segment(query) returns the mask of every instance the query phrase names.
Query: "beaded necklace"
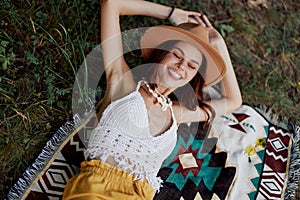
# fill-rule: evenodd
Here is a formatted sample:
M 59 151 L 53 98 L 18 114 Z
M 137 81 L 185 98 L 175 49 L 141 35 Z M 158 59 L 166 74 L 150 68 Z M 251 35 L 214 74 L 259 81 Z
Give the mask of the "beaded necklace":
M 166 111 L 168 107 L 171 107 L 172 105 L 172 101 L 168 98 L 167 98 L 163 95 L 157 91 L 151 89 L 150 85 L 145 81 L 144 82 L 145 84 L 148 89 L 148 90 L 157 100 L 162 106 L 162 111 Z

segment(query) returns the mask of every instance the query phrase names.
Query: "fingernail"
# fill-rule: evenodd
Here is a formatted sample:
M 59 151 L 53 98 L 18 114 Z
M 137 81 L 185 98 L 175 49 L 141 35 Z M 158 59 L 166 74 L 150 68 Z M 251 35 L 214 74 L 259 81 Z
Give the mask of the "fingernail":
M 206 24 L 204 23 L 201 24 L 203 25 L 201 26 L 206 27 Z

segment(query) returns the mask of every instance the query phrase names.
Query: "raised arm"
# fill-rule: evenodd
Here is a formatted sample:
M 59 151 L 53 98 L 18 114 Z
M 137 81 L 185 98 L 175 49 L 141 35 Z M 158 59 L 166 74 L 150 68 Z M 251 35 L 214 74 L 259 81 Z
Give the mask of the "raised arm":
M 133 79 L 130 72 L 126 73 L 130 70 L 123 56 L 123 51 L 121 33 L 119 21 L 119 17 L 123 15 L 142 15 L 154 17 L 160 19 L 166 19 L 170 13 L 173 8 L 166 6 L 146 1 L 140 0 L 103 0 L 101 7 L 101 36 L 103 52 L 104 65 L 108 84 L 107 87 L 106 97 L 110 97 L 110 100 L 114 100 L 114 98 L 118 98 L 118 96 L 112 96 L 111 92 L 115 90 L 119 82 L 121 78 L 125 73 L 129 75 L 121 82 L 126 81 L 126 84 L 119 84 L 123 88 L 118 88 L 119 96 L 121 96 L 127 93 L 135 87 Z M 182 9 L 175 9 L 170 19 L 173 23 L 177 24 L 190 21 L 196 19 L 189 16 L 201 15 L 200 13 L 181 10 Z
M 141 0 L 103 0 L 101 6 L 101 37 L 103 52 L 103 57 L 105 70 L 107 81 L 107 88 L 106 97 L 111 101 L 127 93 L 135 87 L 135 84 L 132 77 L 130 72 L 127 73 L 130 69 L 124 58 L 123 53 L 122 40 L 119 19 L 120 16 L 125 15 L 145 15 L 155 17 L 161 19 L 165 19 L 168 15 L 172 8 L 169 7 Z M 115 91 L 116 87 L 121 85 L 122 88 L 118 88 L 117 96 L 111 94 Z M 123 78 L 121 82 L 126 82 L 126 84 L 120 84 L 121 78 Z M 126 78 L 122 77 L 126 72 Z

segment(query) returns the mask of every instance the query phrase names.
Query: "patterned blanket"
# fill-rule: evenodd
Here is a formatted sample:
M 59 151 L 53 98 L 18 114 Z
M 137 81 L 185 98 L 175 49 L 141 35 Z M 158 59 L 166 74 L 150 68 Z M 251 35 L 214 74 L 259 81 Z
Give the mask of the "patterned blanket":
M 289 127 L 274 121 L 266 111 L 262 109 L 258 110 L 244 104 L 241 108 L 229 114 L 216 118 L 211 126 L 197 123 L 179 125 L 177 144 L 172 153 L 166 160 L 158 174 L 164 181 L 163 186 L 153 199 L 171 200 L 182 199 L 186 200 L 201 199 L 207 200 L 214 199 L 227 199 L 231 200 L 242 199 L 291 199 L 298 186 L 299 174 L 299 126 Z M 82 120 L 75 114 L 73 122 L 69 122 L 62 126 L 44 148 L 36 160 L 12 188 L 6 199 L 50 200 L 61 199 L 65 185 L 69 178 L 78 172 L 80 163 L 83 159 L 83 152 L 85 148 L 94 124 L 94 114 L 90 114 L 86 119 Z

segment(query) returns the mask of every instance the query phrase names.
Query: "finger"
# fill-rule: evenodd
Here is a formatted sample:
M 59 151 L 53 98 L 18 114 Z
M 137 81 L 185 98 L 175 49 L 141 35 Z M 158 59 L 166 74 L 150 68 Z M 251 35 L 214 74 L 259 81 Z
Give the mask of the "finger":
M 191 23 L 199 24 L 199 23 L 193 16 L 188 18 L 188 22 Z
M 199 18 L 200 23 L 198 24 L 200 24 L 204 27 L 208 27 L 207 26 L 203 19 L 202 18 L 203 15 L 202 14 Z
M 189 15 L 197 16 L 200 17 L 201 15 L 201 13 L 197 12 L 191 12 L 193 11 L 189 12 Z
M 206 27 L 206 25 L 202 19 L 201 18 L 201 13 L 199 17 L 198 13 L 195 17 L 195 15 L 192 16 L 197 23 L 198 24 L 203 25 L 201 26 Z
M 196 15 L 195 17 L 195 15 L 191 15 L 190 17 L 189 15 L 189 19 L 193 20 L 194 22 L 198 24 L 202 24 L 203 23 L 199 16 Z
M 207 15 L 201 15 L 201 17 L 204 22 L 208 27 L 212 27 L 212 25 L 206 16 Z

